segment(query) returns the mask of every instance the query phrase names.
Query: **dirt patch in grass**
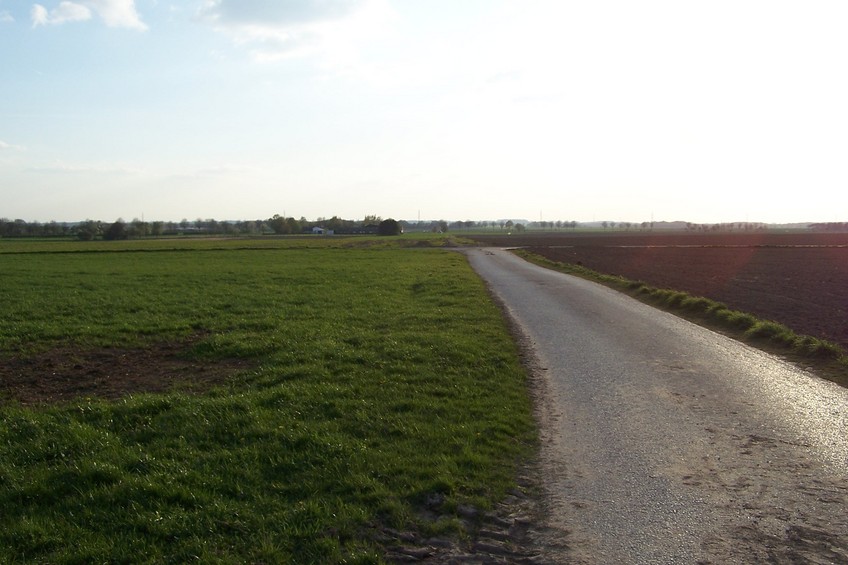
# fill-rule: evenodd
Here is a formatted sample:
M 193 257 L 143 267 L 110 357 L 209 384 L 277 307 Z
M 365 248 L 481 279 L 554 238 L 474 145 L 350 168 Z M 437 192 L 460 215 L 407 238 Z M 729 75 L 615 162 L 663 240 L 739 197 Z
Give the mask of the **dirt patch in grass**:
M 200 392 L 227 381 L 236 373 L 250 368 L 251 364 L 248 360 L 197 360 L 188 355 L 191 349 L 202 337 L 195 336 L 185 341 L 158 343 L 145 348 L 83 348 L 70 344 L 64 344 L 34 355 L 0 358 L 0 399 L 8 399 L 27 405 L 63 402 L 85 397 L 115 399 L 138 393 L 155 393 L 173 390 Z

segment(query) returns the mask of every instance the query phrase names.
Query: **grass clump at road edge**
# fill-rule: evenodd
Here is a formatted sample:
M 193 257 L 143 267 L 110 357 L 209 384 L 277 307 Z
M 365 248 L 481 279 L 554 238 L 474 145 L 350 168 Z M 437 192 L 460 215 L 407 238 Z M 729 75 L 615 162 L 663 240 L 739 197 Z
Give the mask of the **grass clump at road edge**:
M 462 532 L 452 512 L 465 503 L 488 509 L 513 486 L 516 465 L 531 453 L 534 438 L 530 405 L 519 360 L 500 312 L 460 254 L 427 250 L 286 249 L 83 254 L 45 253 L 0 257 L 5 278 L 0 313 L 9 322 L 0 334 L 0 348 L 26 355 L 55 347 L 134 346 L 201 333 L 204 337 L 186 355 L 212 359 L 248 358 L 253 368 L 204 393 L 135 394 L 116 401 L 82 398 L 62 405 L 22 406 L 10 400 L 0 407 L 0 562 L 46 562 L 379 563 L 383 557 L 379 533 L 387 529 Z M 423 514 L 424 504 L 439 499 L 436 523 Z
M 784 357 L 792 361 L 815 369 L 818 374 L 843 386 L 848 386 L 848 354 L 837 345 L 811 336 L 799 335 L 786 326 L 770 320 L 762 320 L 751 314 L 731 309 L 719 302 L 703 297 L 694 296 L 681 291 L 655 288 L 643 282 L 630 280 L 623 277 L 601 273 L 579 265 L 553 261 L 539 255 L 519 249 L 512 249 L 513 253 L 527 260 L 539 265 L 600 283 L 625 292 L 642 301 L 675 313 L 690 320 Z

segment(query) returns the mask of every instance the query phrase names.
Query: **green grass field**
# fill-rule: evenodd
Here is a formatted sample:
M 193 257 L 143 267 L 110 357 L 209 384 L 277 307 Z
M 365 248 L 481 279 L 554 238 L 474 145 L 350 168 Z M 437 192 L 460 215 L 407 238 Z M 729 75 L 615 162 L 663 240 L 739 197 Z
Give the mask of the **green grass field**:
M 461 503 L 488 508 L 512 487 L 516 466 L 531 455 L 535 437 L 524 374 L 500 313 L 460 254 L 434 249 L 399 249 L 389 240 L 359 240 L 356 246 L 323 240 L 261 240 L 95 243 L 0 243 L 0 363 L 43 356 L 58 349 L 85 352 L 129 347 L 153 353 L 164 343 L 186 344 L 182 356 L 208 364 L 244 363 L 224 384 L 199 392 L 135 393 L 115 400 L 81 397 L 69 402 L 22 405 L 7 394 L 0 402 L 0 562 L 7 563 L 245 563 L 379 563 L 383 552 L 374 533 L 385 527 L 462 535 L 461 523 L 452 512 Z M 421 516 L 422 503 L 434 494 L 445 495 L 438 521 Z

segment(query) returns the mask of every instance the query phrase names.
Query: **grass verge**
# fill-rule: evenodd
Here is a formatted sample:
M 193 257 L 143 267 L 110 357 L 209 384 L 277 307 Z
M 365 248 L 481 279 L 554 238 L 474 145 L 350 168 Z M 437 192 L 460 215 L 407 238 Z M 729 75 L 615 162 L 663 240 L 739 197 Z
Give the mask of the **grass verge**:
M 461 255 L 437 250 L 384 250 L 299 248 L 290 249 L 190 249 L 75 253 L 39 252 L 0 255 L 4 283 L 0 289 L 0 362 L 72 348 L 84 352 L 97 347 L 152 348 L 155 343 L 201 335 L 184 354 L 204 362 L 249 360 L 252 368 L 205 392 L 136 393 L 112 402 L 92 397 L 28 408 L 8 399 L 0 405 L 0 563 L 130 562 L 135 563 L 381 563 L 380 532 L 387 528 L 463 536 L 455 511 L 463 503 L 487 509 L 513 486 L 516 465 L 531 453 L 535 437 L 524 372 L 499 310 Z M 435 518 L 422 510 L 432 500 L 440 501 Z M 33 381 L 63 376 L 42 374 Z
M 744 342 L 778 355 L 792 362 L 814 370 L 818 374 L 843 386 L 848 386 L 848 354 L 836 344 L 810 336 L 797 334 L 787 327 L 774 321 L 760 319 L 750 314 L 732 309 L 721 303 L 704 297 L 694 296 L 681 291 L 657 288 L 640 281 L 635 281 L 618 276 L 601 273 L 579 265 L 557 262 L 521 249 L 513 249 L 513 253 L 538 265 L 597 282 L 624 292 L 642 301 L 670 312 Z

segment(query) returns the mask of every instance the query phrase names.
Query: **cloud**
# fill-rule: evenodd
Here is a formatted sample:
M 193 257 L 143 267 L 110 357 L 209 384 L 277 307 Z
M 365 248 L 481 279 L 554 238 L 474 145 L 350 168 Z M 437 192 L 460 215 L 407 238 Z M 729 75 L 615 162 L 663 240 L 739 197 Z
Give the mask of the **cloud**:
M 57 8 L 49 11 L 43 6 L 38 4 L 33 5 L 31 12 L 31 17 L 34 27 L 41 25 L 56 25 L 68 22 L 85 21 L 91 18 L 91 10 L 85 6 L 68 1 L 62 1 Z
M 197 170 L 194 174 L 197 176 L 218 176 L 239 175 L 251 173 L 256 173 L 257 169 L 249 166 L 225 163 L 223 164 L 206 168 Z
M 105 24 L 110 27 L 123 27 L 146 31 L 147 27 L 141 20 L 135 8 L 134 0 L 86 0 L 86 4 L 96 11 Z
M 219 22 L 244 25 L 277 26 L 285 26 L 300 25 L 344 18 L 354 12 L 364 4 L 363 0 L 291 0 L 284 2 L 277 0 L 207 0 L 200 13 L 202 17 L 209 18 Z
M 10 144 L 0 140 L 0 151 L 7 150 L 22 150 L 23 148 L 19 146 Z
M 58 161 L 50 165 L 31 167 L 26 172 L 44 174 L 102 175 L 117 176 L 134 176 L 144 173 L 139 169 L 129 167 L 92 165 L 86 164 L 70 164 Z
M 14 19 L 8 11 L 0 11 L 0 23 L 8 23 L 16 21 Z
M 253 176 L 261 173 L 261 169 L 249 165 L 226 163 L 200 168 L 193 168 L 173 171 L 166 176 L 169 178 L 182 180 L 191 179 L 205 179 L 223 177 L 232 177 L 243 178 L 246 176 Z
M 56 25 L 71 22 L 85 21 L 91 19 L 93 11 L 108 27 L 124 27 L 143 31 L 147 29 L 136 10 L 134 0 L 81 0 L 74 2 L 62 0 L 56 8 L 50 10 L 39 4 L 34 4 L 31 11 L 31 19 L 34 27 L 41 25 Z
M 291 0 L 284 2 L 276 0 L 207 0 L 198 13 L 198 19 L 229 35 L 236 45 L 247 48 L 257 60 L 271 60 L 348 51 L 353 41 L 378 33 L 380 25 L 391 11 L 385 0 Z

